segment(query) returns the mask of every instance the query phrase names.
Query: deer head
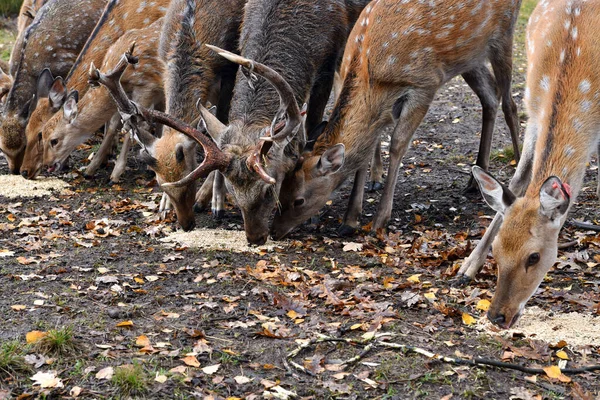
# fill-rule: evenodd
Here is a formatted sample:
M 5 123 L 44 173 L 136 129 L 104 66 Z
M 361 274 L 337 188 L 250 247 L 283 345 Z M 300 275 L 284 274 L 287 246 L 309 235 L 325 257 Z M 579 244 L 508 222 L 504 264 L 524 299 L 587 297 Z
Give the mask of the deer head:
M 536 196 L 527 195 L 518 198 L 506 187 L 479 167 L 473 167 L 473 174 L 488 205 L 497 212 L 502 214 L 504 221 L 493 243 L 493 254 L 498 266 L 498 280 L 496 290 L 487 316 L 492 323 L 506 329 L 514 325 L 521 314 L 526 303 L 539 286 L 546 274 L 556 261 L 558 236 L 571 202 L 571 187 L 555 176 L 549 177 L 541 186 Z
M 25 131 L 26 135 L 26 145 L 24 157 L 20 170 L 21 175 L 27 179 L 34 179 L 41 171 L 43 164 L 44 147 L 43 144 L 43 129 L 45 125 L 58 111 L 66 100 L 67 93 L 65 84 L 62 77 L 57 77 L 52 80 L 50 76 L 43 80 L 38 79 L 37 105 L 30 117 Z M 51 125 L 56 124 L 52 121 Z
M 46 68 L 42 71 L 38 77 L 36 90 L 31 99 L 22 106 L 20 110 L 15 111 L 9 109 L 8 104 L 4 104 L 4 109 L 2 113 L 2 121 L 0 124 L 0 148 L 4 153 L 8 161 L 10 171 L 14 174 L 19 174 L 20 168 L 23 160 L 26 144 L 26 139 L 23 133 L 33 112 L 37 105 L 39 99 L 48 95 L 48 90 L 54 79 L 50 70 Z
M 325 121 L 310 134 L 308 145 L 303 154 L 299 159 L 292 173 L 288 174 L 282 184 L 280 199 L 280 207 L 274 218 L 271 234 L 275 240 L 279 240 L 286 236 L 291 230 L 311 217 L 317 214 L 319 210 L 323 208 L 329 199 L 330 194 L 339 186 L 340 179 L 335 179 L 335 174 L 343 167 L 345 160 L 345 146 L 341 143 L 333 145 L 327 148 L 321 148 L 313 149 L 312 146 L 326 125 Z

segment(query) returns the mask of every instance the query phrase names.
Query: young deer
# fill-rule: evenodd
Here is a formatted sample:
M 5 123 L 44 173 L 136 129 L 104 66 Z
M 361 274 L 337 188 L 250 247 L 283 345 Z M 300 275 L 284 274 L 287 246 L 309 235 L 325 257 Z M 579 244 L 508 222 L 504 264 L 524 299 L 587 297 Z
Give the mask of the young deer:
M 147 27 L 165 14 L 169 0 L 156 0 L 149 2 L 134 0 L 109 0 L 102 14 L 71 69 L 61 76 L 66 76 L 65 81 L 61 78 L 48 82 L 48 86 L 40 88 L 47 93 L 54 93 L 53 97 L 45 96 L 39 99 L 37 106 L 32 113 L 26 128 L 27 146 L 21 171 L 22 176 L 32 180 L 41 171 L 42 153 L 39 143 L 40 134 L 45 124 L 54 116 L 58 119 L 57 113 L 66 99 L 66 93 L 77 91 L 82 98 L 88 89 L 87 76 L 91 64 L 101 65 L 107 52 L 123 34 L 132 29 L 137 29 Z M 112 147 L 108 143 L 92 161 L 86 170 L 86 175 L 91 175 L 107 157 Z M 105 137 L 117 137 L 116 133 L 120 120 L 117 116 L 109 124 L 105 125 Z M 47 135 L 51 134 L 48 127 Z M 55 127 L 58 121 L 53 121 Z
M 518 120 L 515 104 L 511 97 L 512 37 L 521 1 L 497 2 L 477 0 L 467 8 L 463 0 L 449 0 L 437 5 L 433 2 L 407 2 L 399 0 L 374 0 L 365 8 L 348 41 L 342 66 L 343 88 L 330 120 L 312 147 L 307 148 L 296 169 L 283 184 L 281 198 L 281 212 L 275 217 L 272 234 L 275 239 L 283 237 L 293 228 L 318 212 L 337 188 L 350 176 L 355 174 L 354 187 L 341 231 L 346 234 L 354 231 L 359 224 L 367 166 L 382 129 L 391 123 L 395 124 L 390 149 L 390 165 L 383 195 L 373 222 L 373 229 L 385 228 L 391 215 L 394 192 L 401 160 L 409 145 L 413 134 L 423 119 L 438 89 L 456 75 L 462 75 L 481 101 L 483 110 L 483 128 L 477 164 L 487 169 L 495 119 L 500 99 L 515 149 L 518 141 Z M 494 77 L 485 65 L 489 60 L 494 71 Z
M 36 82 L 42 71 L 47 68 L 54 75 L 66 74 L 73 64 L 79 52 L 100 16 L 106 0 L 52 0 L 39 10 L 30 26 L 26 29 L 21 49 L 13 75 L 14 83 L 6 98 L 0 117 L 0 148 L 8 160 L 10 171 L 15 174 L 19 172 L 26 144 L 25 129 L 29 117 L 37 102 L 36 89 Z
M 474 168 L 474 173 L 486 203 L 498 213 L 475 250 L 463 264 L 460 273 L 472 279 L 484 262 L 493 240 L 493 254 L 498 266 L 498 283 L 488 315 L 491 322 L 503 328 L 510 328 L 518 319 L 525 305 L 556 260 L 558 234 L 582 185 L 587 163 L 599 142 L 597 123 L 600 112 L 600 73 L 593 67 L 600 53 L 600 44 L 594 40 L 597 30 L 597 17 L 600 12 L 600 0 L 557 0 L 540 2 L 531 16 L 527 30 L 528 73 L 525 100 L 529 117 L 522 158 L 508 189 L 482 170 Z
M 206 162 L 187 176 L 178 174 L 160 182 L 173 201 L 181 224 L 185 230 L 193 226 L 193 215 L 188 205 L 181 201 L 177 202 L 172 194 L 174 190 L 191 192 L 195 180 L 216 169 L 224 175 L 242 213 L 248 241 L 253 244 L 264 244 L 268 234 L 268 220 L 275 205 L 280 182 L 293 166 L 299 150 L 294 147 L 297 141 L 304 141 L 304 131 L 296 135 L 303 127 L 301 113 L 297 103 L 305 103 L 310 97 L 308 124 L 317 125 L 320 121 L 331 90 L 333 76 L 340 49 L 346 39 L 347 21 L 345 6 L 342 2 L 317 1 L 310 2 L 302 1 L 276 2 L 264 0 L 250 0 L 246 6 L 240 40 L 243 58 L 213 47 L 221 55 L 250 69 L 249 82 L 239 72 L 229 115 L 230 125 L 226 126 L 200 105 L 203 122 L 207 131 L 218 144 L 219 158 L 227 161 L 226 165 L 209 167 Z M 287 121 L 281 132 L 273 131 L 273 138 L 262 139 L 277 119 L 285 117 Z M 220 175 L 215 174 L 213 195 L 219 196 L 223 186 Z M 155 165 L 163 165 L 161 158 L 155 156 Z M 304 43 L 309 39 L 314 39 L 309 47 Z M 173 155 L 173 147 L 163 149 Z M 172 183 L 184 177 L 180 182 Z
M 66 98 L 62 108 L 63 112 L 55 115 L 44 126 L 39 147 L 43 147 L 43 164 L 49 166 L 50 171 L 58 170 L 73 150 L 80 144 L 91 138 L 96 130 L 108 123 L 115 113 L 120 121 L 116 105 L 105 88 L 89 90 L 80 98 L 77 91 L 72 91 L 67 94 L 65 87 L 60 95 Z M 148 107 L 164 103 L 163 83 L 164 63 L 158 56 L 158 45 L 162 24 L 162 18 L 145 28 L 128 30 L 109 50 L 101 67 L 104 71 L 116 66 L 122 56 L 133 43 L 137 44 L 136 48 L 140 63 L 125 72 L 122 78 L 122 84 L 127 94 L 144 107 Z M 125 168 L 127 154 L 130 143 L 127 135 L 124 141 L 123 148 L 111 176 L 111 182 L 117 182 Z M 115 137 L 106 135 L 96 157 L 102 158 L 110 149 Z M 41 167 L 41 162 L 36 170 L 29 170 L 35 175 Z M 116 128 L 109 133 L 116 133 Z

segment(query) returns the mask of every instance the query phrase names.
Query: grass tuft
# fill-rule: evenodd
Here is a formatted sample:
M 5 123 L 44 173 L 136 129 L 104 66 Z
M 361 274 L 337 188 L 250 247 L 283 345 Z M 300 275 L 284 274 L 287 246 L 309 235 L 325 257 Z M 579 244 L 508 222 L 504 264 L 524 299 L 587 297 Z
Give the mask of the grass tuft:
M 74 336 L 74 332 L 72 327 L 69 326 L 60 328 L 49 330 L 46 335 L 37 342 L 36 343 L 36 350 L 47 355 L 58 356 L 68 356 L 78 352 L 79 346 Z
M 0 17 L 13 17 L 17 15 L 20 9 L 23 0 L 2 0 L 0 3 Z
M 132 364 L 117 367 L 111 380 L 123 396 L 135 396 L 148 391 L 148 377 L 142 366 L 136 362 Z
M 27 373 L 31 372 L 31 367 L 24 361 L 24 346 L 17 341 L 10 341 L 0 345 L 0 376 L 5 375 L 11 375 L 19 373 Z

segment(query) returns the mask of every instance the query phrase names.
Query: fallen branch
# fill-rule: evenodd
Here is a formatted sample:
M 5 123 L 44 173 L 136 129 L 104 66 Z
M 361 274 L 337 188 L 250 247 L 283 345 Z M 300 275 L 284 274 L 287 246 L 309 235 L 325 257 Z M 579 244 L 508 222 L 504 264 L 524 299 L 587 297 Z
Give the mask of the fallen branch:
M 598 232 L 600 232 L 600 225 L 591 224 L 572 220 L 574 221 L 570 221 L 570 225 L 571 225 L 577 228 L 593 231 Z
M 471 366 L 491 366 L 504 369 L 510 369 L 519 371 L 530 374 L 546 374 L 542 368 L 532 368 L 517 364 L 510 363 L 489 359 L 477 357 L 469 359 L 456 358 L 437 354 L 418 347 L 372 339 L 355 340 L 329 337 L 324 335 L 319 335 L 317 338 L 302 344 L 294 350 L 287 354 L 286 360 L 297 369 L 308 374 L 313 375 L 308 370 L 291 360 L 298 355 L 304 350 L 319 343 L 334 342 L 341 342 L 355 346 L 358 345 L 364 345 L 362 352 L 358 355 L 340 363 L 345 366 L 353 364 L 364 358 L 369 352 L 378 347 L 402 350 L 408 353 L 413 353 L 420 354 L 428 358 L 451 364 Z M 592 365 L 579 368 L 570 368 L 560 369 L 563 374 L 579 374 L 589 372 L 600 371 L 600 365 Z M 378 336 L 380 338 L 383 336 L 391 336 L 388 334 Z

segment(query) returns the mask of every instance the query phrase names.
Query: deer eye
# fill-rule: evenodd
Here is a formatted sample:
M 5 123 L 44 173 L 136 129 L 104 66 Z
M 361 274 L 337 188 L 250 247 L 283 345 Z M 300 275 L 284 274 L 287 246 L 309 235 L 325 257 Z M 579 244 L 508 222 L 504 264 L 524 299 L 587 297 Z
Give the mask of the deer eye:
M 58 144 L 58 139 L 52 139 L 50 142 L 51 146 L 54 147 Z
M 536 252 L 537 253 L 532 253 L 528 258 L 527 263 L 527 267 L 530 267 L 536 265 L 540 260 L 540 254 Z
M 305 199 L 303 198 L 297 198 L 294 202 L 294 207 L 300 207 L 305 203 Z

